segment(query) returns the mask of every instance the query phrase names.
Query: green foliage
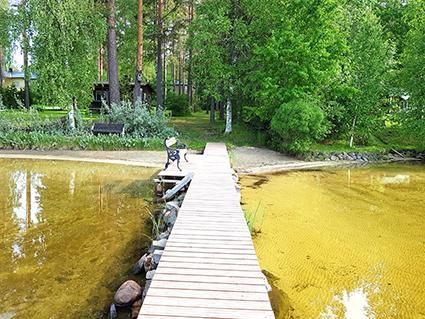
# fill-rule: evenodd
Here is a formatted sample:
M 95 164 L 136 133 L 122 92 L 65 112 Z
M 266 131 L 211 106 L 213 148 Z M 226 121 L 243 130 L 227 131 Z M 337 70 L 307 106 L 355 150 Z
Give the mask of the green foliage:
M 410 20 L 410 30 L 407 35 L 406 43 L 406 47 L 402 57 L 404 68 L 401 75 L 403 85 L 408 95 L 410 95 L 409 106 L 402 111 L 401 119 L 408 131 L 412 132 L 416 135 L 418 140 L 425 141 L 425 88 L 424 84 L 425 74 L 425 5 L 424 1 L 413 1 L 411 5 L 412 9 L 409 16 Z
M 345 110 L 345 116 L 348 131 L 351 125 L 351 133 L 356 139 L 362 143 L 366 143 L 372 134 L 380 125 L 381 128 L 384 124 L 383 118 L 384 110 L 382 106 L 382 102 L 388 92 L 386 85 L 388 71 L 391 66 L 393 53 L 389 44 L 383 36 L 383 29 L 378 18 L 374 13 L 370 7 L 361 5 L 347 8 L 347 14 L 350 19 L 350 28 L 349 39 L 350 47 L 349 54 L 350 60 L 348 80 L 350 85 L 355 91 Z
M 185 116 L 190 114 L 189 104 L 188 101 L 188 96 L 184 94 L 180 95 L 177 94 L 173 92 L 169 92 L 166 97 L 165 103 L 166 109 L 171 111 L 173 116 Z
M 19 90 L 14 86 L 13 85 L 9 87 L 0 87 L 0 97 L 2 101 L 2 103 L 5 109 L 12 109 L 21 108 L 24 102 L 24 95 L 22 90 Z
M 232 74 L 232 70 L 229 64 L 231 42 L 232 22 L 230 17 L 231 5 L 230 1 L 226 0 L 205 0 L 197 9 L 197 16 L 190 27 L 190 33 L 194 35 L 189 39 L 189 46 L 193 49 L 194 53 L 192 61 L 194 76 L 201 90 L 201 94 L 207 97 L 211 96 L 218 100 L 222 98 L 224 90 L 228 90 L 230 81 Z
M 37 0 L 28 0 L 28 8 L 31 18 L 31 27 L 33 31 L 31 35 L 31 55 L 33 62 L 31 68 L 38 76 L 35 87 L 40 93 L 43 103 L 68 107 L 71 103 L 72 97 L 76 97 L 81 107 L 86 107 L 91 99 L 91 91 L 93 82 L 96 77 L 96 61 L 98 51 L 105 38 L 106 26 L 103 10 L 98 2 L 87 0 L 69 0 L 65 1 Z
M 162 139 L 150 138 L 152 139 L 142 139 L 125 136 L 97 136 L 86 134 L 69 135 L 59 134 L 55 134 L 19 132 L 4 132 L 0 131 L 0 148 L 7 149 L 25 149 L 48 150 L 55 150 L 59 149 L 68 150 L 116 150 L 145 149 L 153 149 L 157 150 L 163 148 L 163 143 Z
M 168 120 L 164 115 L 151 112 L 144 104 L 138 103 L 134 106 L 131 102 L 123 102 L 120 104 L 114 104 L 110 107 L 106 106 L 108 110 L 106 117 L 111 123 L 121 123 L 125 124 L 125 128 L 126 134 L 128 134 L 135 138 L 164 138 L 170 136 L 174 136 L 177 134 L 174 130 L 167 126 L 168 124 Z
M 309 150 L 310 145 L 323 136 L 325 130 L 324 121 L 324 115 L 321 109 L 317 106 L 306 100 L 296 100 L 282 105 L 273 117 L 271 124 L 271 129 L 276 135 L 273 142 L 278 149 L 285 150 L 294 153 L 304 153 Z

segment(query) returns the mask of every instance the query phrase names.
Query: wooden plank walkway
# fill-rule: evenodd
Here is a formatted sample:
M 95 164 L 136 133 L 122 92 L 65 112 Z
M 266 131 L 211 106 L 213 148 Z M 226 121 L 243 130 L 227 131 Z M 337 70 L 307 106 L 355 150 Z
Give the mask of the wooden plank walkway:
M 186 169 L 193 172 L 194 176 L 168 241 L 140 312 L 138 319 L 181 319 L 190 318 L 269 319 L 275 318 L 270 303 L 263 276 L 260 269 L 251 238 L 240 204 L 240 196 L 236 189 L 226 146 L 219 143 L 208 143 L 203 155 L 189 158 L 190 162 Z

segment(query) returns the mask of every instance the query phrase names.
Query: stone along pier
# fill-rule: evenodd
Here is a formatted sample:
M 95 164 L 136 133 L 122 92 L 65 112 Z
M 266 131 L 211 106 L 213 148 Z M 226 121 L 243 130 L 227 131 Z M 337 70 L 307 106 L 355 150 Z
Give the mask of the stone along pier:
M 169 238 L 137 319 L 225 318 L 232 319 L 268 319 L 275 318 L 269 300 L 265 279 L 260 269 L 249 230 L 240 205 L 240 195 L 236 188 L 226 146 L 220 143 L 208 143 L 203 155 L 194 155 L 189 158 L 190 162 L 185 169 L 186 173 L 193 173 L 193 178 L 183 203 L 179 211 L 177 220 Z

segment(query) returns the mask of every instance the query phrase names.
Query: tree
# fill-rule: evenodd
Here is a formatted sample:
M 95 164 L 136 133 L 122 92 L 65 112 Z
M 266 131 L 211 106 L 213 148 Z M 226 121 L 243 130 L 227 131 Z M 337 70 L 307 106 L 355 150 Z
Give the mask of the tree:
M 119 78 L 118 65 L 117 48 L 116 25 L 116 9 L 115 0 L 108 0 L 108 38 L 108 71 L 109 93 L 110 103 L 120 103 L 120 93 Z
M 142 78 L 143 56 L 143 0 L 138 0 L 138 4 L 137 27 L 137 48 L 136 67 L 135 80 L 134 91 L 134 95 L 133 100 L 134 104 L 142 98 L 141 86 Z
M 11 46 L 10 35 L 9 25 L 10 21 L 9 14 L 10 16 L 9 8 L 9 4 L 7 0 L 0 0 L 0 87 L 2 87 L 3 81 L 3 68 L 5 61 L 5 54 Z
M 410 95 L 409 106 L 403 113 L 403 120 L 410 132 L 416 134 L 418 141 L 421 140 L 423 145 L 425 138 L 425 88 L 424 84 L 425 76 L 425 3 L 422 1 L 412 1 L 411 4 L 412 7 L 409 16 L 410 29 L 406 38 L 406 46 L 402 56 L 402 63 L 403 67 L 401 76 L 403 85 L 406 90 L 405 94 Z
M 223 93 L 225 88 L 230 87 L 230 79 L 232 70 L 230 66 L 230 46 L 232 26 L 230 17 L 231 7 L 231 3 L 227 0 L 211 1 L 213 0 L 207 0 L 197 7 L 197 16 L 190 27 L 191 38 L 189 40 L 189 47 L 193 52 L 193 56 L 190 62 L 197 87 L 201 88 L 201 93 L 204 99 L 209 99 L 213 105 L 215 101 L 227 100 L 227 94 Z M 228 102 L 229 110 L 231 112 L 231 104 Z M 212 123 L 213 117 L 210 118 Z M 227 92 L 231 91 L 227 89 Z
M 34 89 L 38 90 L 43 103 L 68 107 L 75 96 L 80 105 L 87 105 L 91 100 L 93 82 L 96 78 L 97 71 L 96 62 L 99 48 L 104 40 L 106 32 L 105 16 L 99 4 L 90 0 L 70 0 L 64 1 L 42 0 L 27 0 L 32 24 L 30 47 L 31 59 L 31 70 L 37 74 L 37 80 L 34 84 Z
M 193 81 L 192 66 L 191 62 L 193 53 L 192 48 L 189 48 L 189 54 L 188 59 L 189 57 L 188 70 L 188 99 L 189 107 L 192 111 L 193 109 Z M 194 0 L 189 0 L 188 9 L 188 17 L 189 27 L 192 22 L 194 18 Z
M 21 2 L 20 9 L 21 14 L 20 16 L 22 20 L 22 44 L 23 60 L 24 82 L 24 104 L 27 109 L 31 108 L 30 107 L 30 81 L 31 73 L 29 69 L 29 37 L 28 33 L 30 28 L 31 20 L 30 22 L 29 9 L 27 4 L 28 0 L 24 0 Z
M 383 34 L 383 29 L 379 19 L 374 13 L 369 5 L 360 5 L 355 7 L 348 7 L 347 15 L 350 14 L 351 18 L 351 27 L 349 39 L 350 47 L 349 53 L 351 62 L 349 80 L 351 85 L 355 90 L 349 109 L 347 109 L 347 122 L 351 123 L 350 136 L 350 146 L 352 146 L 356 136 L 361 142 L 366 142 L 380 123 L 383 123 L 382 114 L 383 116 L 382 101 L 385 96 L 385 83 L 391 61 L 392 55 L 389 44 Z
M 156 112 L 159 114 L 163 112 L 164 105 L 163 88 L 163 58 L 162 49 L 163 41 L 162 43 L 163 35 L 163 0 L 157 0 L 157 21 L 156 19 L 157 27 L 157 40 L 156 63 L 156 92 L 157 96 L 156 101 Z

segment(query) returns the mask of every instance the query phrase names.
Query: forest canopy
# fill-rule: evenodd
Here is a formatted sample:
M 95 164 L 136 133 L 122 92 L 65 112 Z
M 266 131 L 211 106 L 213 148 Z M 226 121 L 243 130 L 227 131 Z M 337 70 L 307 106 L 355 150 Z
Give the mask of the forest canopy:
M 265 136 L 275 148 L 293 152 L 305 152 L 313 142 L 343 139 L 351 145 L 366 145 L 372 142 L 377 131 L 388 127 L 425 141 L 424 107 L 425 103 L 425 3 L 420 0 L 357 0 L 353 1 L 325 0 L 286 1 L 278 0 L 77 0 L 62 1 L 44 0 L 23 0 L 11 5 L 4 0 L 0 4 L 0 64 L 4 69 L 11 66 L 13 48 L 18 44 L 27 56 L 27 64 L 23 66 L 27 78 L 32 72 L 38 76 L 30 89 L 40 103 L 67 107 L 75 97 L 81 107 L 87 107 L 92 97 L 92 86 L 95 81 L 110 81 L 111 91 L 119 93 L 114 100 L 132 100 L 132 93 L 125 89 L 140 71 L 142 81 L 151 83 L 156 89 L 158 111 L 162 112 L 162 100 L 178 113 L 186 114 L 197 109 L 226 108 L 228 125 L 232 120 L 247 123 L 251 129 Z M 308 119 L 321 119 L 308 124 Z M 116 50 L 117 54 L 110 54 L 109 50 Z M 231 127 L 226 127 L 226 132 L 231 132 Z

